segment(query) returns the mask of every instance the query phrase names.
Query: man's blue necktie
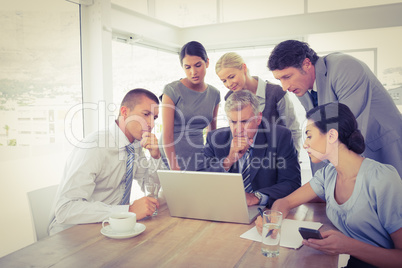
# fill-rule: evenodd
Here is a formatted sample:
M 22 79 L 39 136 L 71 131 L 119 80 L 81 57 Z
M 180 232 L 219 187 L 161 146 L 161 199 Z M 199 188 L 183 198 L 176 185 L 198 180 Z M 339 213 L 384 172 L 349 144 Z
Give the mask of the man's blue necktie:
M 310 91 L 310 96 L 312 100 L 313 104 L 314 107 L 318 106 L 318 99 L 317 92 L 313 90 Z
M 246 152 L 244 156 L 245 158 L 244 165 L 242 170 L 242 174 L 244 185 L 245 191 L 249 193 L 253 192 L 251 184 L 250 174 L 251 170 L 251 146 Z
M 126 173 L 124 178 L 125 184 L 125 191 L 122 199 L 120 203 L 122 205 L 128 205 L 130 200 L 130 196 L 132 183 L 133 170 L 135 153 L 133 144 L 131 144 L 126 146 L 127 153 L 128 153 L 126 165 Z

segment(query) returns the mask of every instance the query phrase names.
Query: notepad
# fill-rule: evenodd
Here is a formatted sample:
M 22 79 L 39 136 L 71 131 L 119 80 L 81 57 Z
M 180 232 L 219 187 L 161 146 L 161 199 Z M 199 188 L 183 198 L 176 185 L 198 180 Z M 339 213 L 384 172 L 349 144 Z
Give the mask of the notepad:
M 297 220 L 284 219 L 282 222 L 280 246 L 290 248 L 297 249 L 301 247 L 303 239 L 300 234 L 298 230 L 299 227 L 303 227 L 318 230 L 322 225 L 322 223 L 318 222 L 301 221 Z M 241 235 L 240 237 L 243 238 L 259 242 L 261 242 L 262 239 L 255 226 L 249 230 Z

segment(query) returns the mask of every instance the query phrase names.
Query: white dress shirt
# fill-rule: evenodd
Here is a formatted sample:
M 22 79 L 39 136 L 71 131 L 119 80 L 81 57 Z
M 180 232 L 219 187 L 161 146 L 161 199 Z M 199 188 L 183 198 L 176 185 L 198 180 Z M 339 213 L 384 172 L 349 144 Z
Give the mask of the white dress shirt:
M 107 130 L 99 131 L 91 134 L 82 141 L 79 146 L 74 148 L 66 163 L 63 175 L 55 201 L 53 212 L 52 220 L 49 227 L 49 233 L 52 234 L 68 228 L 76 224 L 94 223 L 103 221 L 115 212 L 128 211 L 129 205 L 119 205 L 125 190 L 125 185 L 124 178 L 126 171 L 126 166 L 127 154 L 125 146 L 130 144 L 128 139 L 114 121 Z M 133 171 L 133 179 L 143 188 L 144 179 L 150 177 L 154 180 L 159 181 L 155 170 L 165 168 L 160 158 L 156 160 L 151 157 L 149 161 L 145 156 L 139 141 L 134 141 L 135 149 L 135 157 Z M 131 200 L 141 198 L 130 196 Z
M 308 91 L 311 95 L 311 92 L 312 90 L 316 92 L 318 92 L 317 85 L 316 86 L 316 81 L 314 81 L 313 85 L 313 89 L 308 89 Z

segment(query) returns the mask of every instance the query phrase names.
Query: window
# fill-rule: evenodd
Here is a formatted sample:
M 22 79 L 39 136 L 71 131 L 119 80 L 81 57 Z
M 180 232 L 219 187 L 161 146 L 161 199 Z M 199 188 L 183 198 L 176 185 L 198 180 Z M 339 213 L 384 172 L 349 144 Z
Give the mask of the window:
M 0 209 L 6 218 L 14 218 L 16 210 L 22 212 L 17 221 L 8 221 L 2 222 L 3 231 L 0 235 L 8 247 L 0 247 L 0 257 L 22 247 L 32 243 L 32 230 L 26 197 L 26 192 L 49 185 L 59 183 L 66 156 L 71 147 L 64 133 L 73 131 L 77 138 L 82 138 L 82 115 L 77 113 L 73 121 L 65 123 L 65 118 L 71 107 L 81 103 L 82 96 L 81 88 L 79 6 L 66 1 L 45 0 L 27 1 L 10 1 L 0 6 L 0 33 L 2 37 L 0 41 L 0 156 L 0 195 L 3 199 Z M 16 228 L 19 232 L 16 237 Z
M 123 43 L 114 40 L 112 46 L 113 54 L 113 102 L 119 107 L 123 98 L 128 91 L 135 88 L 144 88 L 150 90 L 159 97 L 162 93 L 165 85 L 173 81 L 184 77 L 184 73 L 181 67 L 178 54 L 167 52 L 153 48 Z M 161 113 L 154 128 L 155 135 L 159 138 L 161 134 Z M 117 107 L 116 117 L 118 113 Z

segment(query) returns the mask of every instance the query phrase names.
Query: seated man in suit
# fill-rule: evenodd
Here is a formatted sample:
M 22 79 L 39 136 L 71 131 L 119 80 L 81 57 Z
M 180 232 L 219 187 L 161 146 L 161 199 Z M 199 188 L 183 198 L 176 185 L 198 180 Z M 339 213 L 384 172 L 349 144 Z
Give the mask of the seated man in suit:
M 247 90 L 241 90 L 233 93 L 227 100 L 225 104 L 225 110 L 231 127 L 221 128 L 208 133 L 202 159 L 197 159 L 197 171 L 242 173 L 245 186 L 247 205 L 264 205 L 270 207 L 275 200 L 286 196 L 301 186 L 300 166 L 298 162 L 297 153 L 292 140 L 291 133 L 287 128 L 262 121 L 262 114 L 258 111 L 259 102 L 255 95 Z

